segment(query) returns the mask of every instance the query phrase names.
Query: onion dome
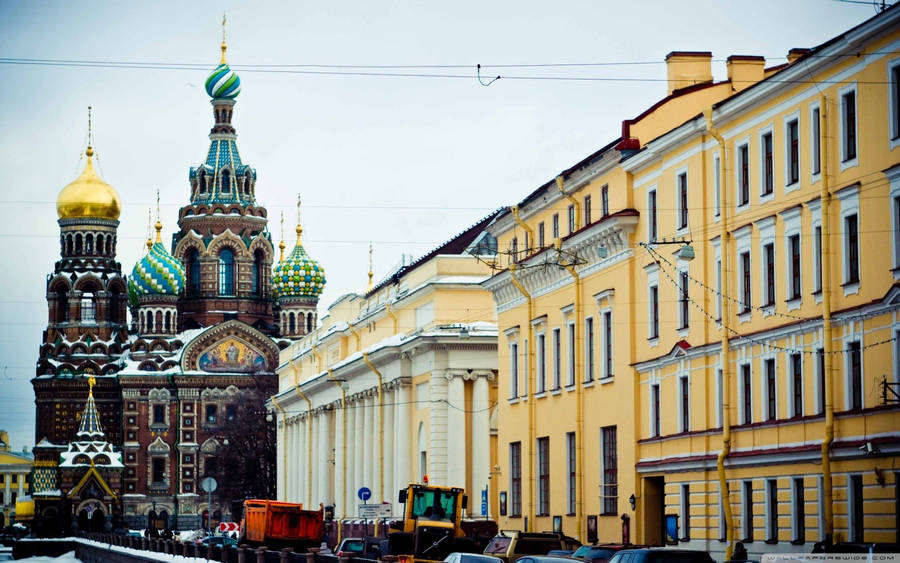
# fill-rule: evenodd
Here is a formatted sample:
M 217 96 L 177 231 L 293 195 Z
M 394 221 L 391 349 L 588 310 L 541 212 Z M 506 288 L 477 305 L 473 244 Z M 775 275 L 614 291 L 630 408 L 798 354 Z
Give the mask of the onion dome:
M 317 298 L 321 295 L 326 281 L 324 269 L 306 253 L 301 243 L 302 228 L 298 225 L 296 229 L 297 235 L 297 243 L 291 254 L 286 258 L 278 262 L 273 270 L 272 286 L 276 296 L 281 297 L 306 297 Z
M 219 66 L 214 69 L 207 79 L 205 85 L 206 91 L 211 98 L 223 98 L 234 99 L 240 92 L 240 79 L 236 73 L 223 61 Z
M 94 169 L 92 161 L 93 149 L 89 145 L 86 150 L 87 162 L 83 171 L 78 178 L 63 188 L 57 199 L 57 211 L 59 219 L 100 218 L 98 219 L 116 220 L 120 217 L 121 201 L 115 189 L 100 178 Z
M 157 233 L 156 242 L 152 244 L 148 238 L 148 253 L 134 266 L 129 282 L 129 294 L 134 300 L 143 295 L 176 295 L 180 294 L 184 286 L 185 275 L 183 266 L 180 261 L 171 255 L 162 244 L 160 232 L 163 227 L 158 220 L 155 226 Z

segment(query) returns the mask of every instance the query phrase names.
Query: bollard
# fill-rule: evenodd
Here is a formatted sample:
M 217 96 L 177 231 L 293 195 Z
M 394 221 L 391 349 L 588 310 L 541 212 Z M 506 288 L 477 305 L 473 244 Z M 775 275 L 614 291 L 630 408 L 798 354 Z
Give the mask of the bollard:
M 229 563 L 230 560 L 229 555 L 229 547 L 223 544 L 221 550 L 221 555 L 220 559 L 221 563 Z
M 244 543 L 238 546 L 237 553 L 237 563 L 246 563 L 246 551 L 247 547 Z
M 341 556 L 339 557 L 338 558 L 338 562 L 341 563 L 350 563 L 350 557 L 346 556 Z
M 306 556 L 306 563 L 315 563 L 316 553 L 315 553 L 310 550 L 310 551 L 305 554 Z
M 256 549 L 256 563 L 265 563 L 265 559 L 267 548 L 266 546 L 261 546 Z
M 292 549 L 288 547 L 289 548 L 284 548 L 280 551 L 279 562 L 282 563 L 288 563 L 289 561 L 289 556 L 291 552 L 292 554 Z

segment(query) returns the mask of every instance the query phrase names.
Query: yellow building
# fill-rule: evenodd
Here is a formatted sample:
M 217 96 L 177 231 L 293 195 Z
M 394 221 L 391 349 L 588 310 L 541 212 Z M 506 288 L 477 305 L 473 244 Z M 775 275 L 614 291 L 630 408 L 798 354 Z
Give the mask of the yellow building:
M 484 226 L 494 218 L 494 213 L 418 260 L 402 264 L 381 282 L 373 285 L 363 294 L 345 294 L 330 306 L 319 327 L 282 352 L 278 394 L 270 401 L 278 423 L 278 498 L 311 506 L 334 505 L 337 519 L 357 518 L 358 491 L 364 487 L 372 492 L 367 504 L 391 503 L 394 514 L 399 514 L 398 491 L 411 482 L 421 482 L 427 475 L 431 484 L 466 488 L 469 498 L 468 514 L 481 515 L 481 496 L 491 483 L 491 467 L 496 464 L 496 326 L 491 295 L 479 285 L 490 275 L 490 266 L 478 255 L 496 250 L 483 233 Z
M 595 522 L 599 541 L 667 542 L 710 551 L 721 561 L 735 541 L 743 540 L 753 558 L 768 552 L 807 552 L 830 531 L 835 540 L 898 541 L 897 453 L 900 448 L 900 408 L 890 398 L 900 379 L 900 152 L 900 9 L 894 7 L 812 50 L 792 50 L 785 65 L 766 69 L 763 57 L 729 56 L 727 81 L 713 82 L 710 53 L 674 52 L 667 57 L 669 95 L 636 119 L 624 121 L 620 137 L 531 194 L 489 227 L 509 265 L 483 284 L 494 296 L 498 311 L 500 420 L 498 443 L 501 528 L 560 529 L 584 541 L 592 539 Z M 720 477 L 730 490 L 723 505 L 719 493 Z
M 7 431 L 0 430 L 0 529 L 16 521 L 16 502 L 30 495 L 30 489 L 27 477 L 30 473 L 34 462 L 32 456 L 25 452 L 12 452 Z

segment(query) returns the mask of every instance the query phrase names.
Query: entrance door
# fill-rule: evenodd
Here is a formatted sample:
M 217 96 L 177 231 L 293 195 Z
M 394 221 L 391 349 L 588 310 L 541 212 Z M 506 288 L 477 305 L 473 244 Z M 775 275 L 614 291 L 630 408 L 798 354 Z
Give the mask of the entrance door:
M 651 546 L 660 546 L 664 545 L 664 492 L 665 482 L 664 477 L 649 477 L 643 479 L 644 515 L 644 544 Z

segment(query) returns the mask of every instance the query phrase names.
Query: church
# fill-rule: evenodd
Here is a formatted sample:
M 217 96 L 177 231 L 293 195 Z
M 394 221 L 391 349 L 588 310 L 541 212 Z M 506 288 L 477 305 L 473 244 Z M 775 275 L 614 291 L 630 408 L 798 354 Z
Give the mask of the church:
M 36 530 L 47 536 L 75 529 L 100 530 L 113 527 L 190 529 L 231 517 L 231 507 L 214 491 L 203 491 L 204 477 L 230 478 L 220 462 L 229 431 L 241 425 L 247 401 L 258 402 L 257 411 L 264 410 L 263 401 L 275 392 L 280 351 L 317 325 L 317 303 L 325 284 L 324 269 L 305 252 L 298 223 L 296 246 L 287 257 L 283 240 L 277 254 L 268 227 L 267 209 L 256 202 L 257 170 L 240 159 L 232 117 L 242 81 L 226 62 L 226 45 L 223 37 L 220 62 L 204 83 L 215 117 L 206 156 L 189 169 L 188 200 L 179 210 L 177 228 L 168 247 L 163 242 L 163 226 L 157 218 L 155 240 L 147 240 L 147 251 L 127 276 L 115 258 L 121 201 L 117 190 L 102 180 L 93 167 L 94 151 L 89 139 L 83 173 L 60 192 L 57 201 L 60 255 L 46 281 L 47 319 L 33 381 L 36 409 L 35 463 L 32 477 Z

